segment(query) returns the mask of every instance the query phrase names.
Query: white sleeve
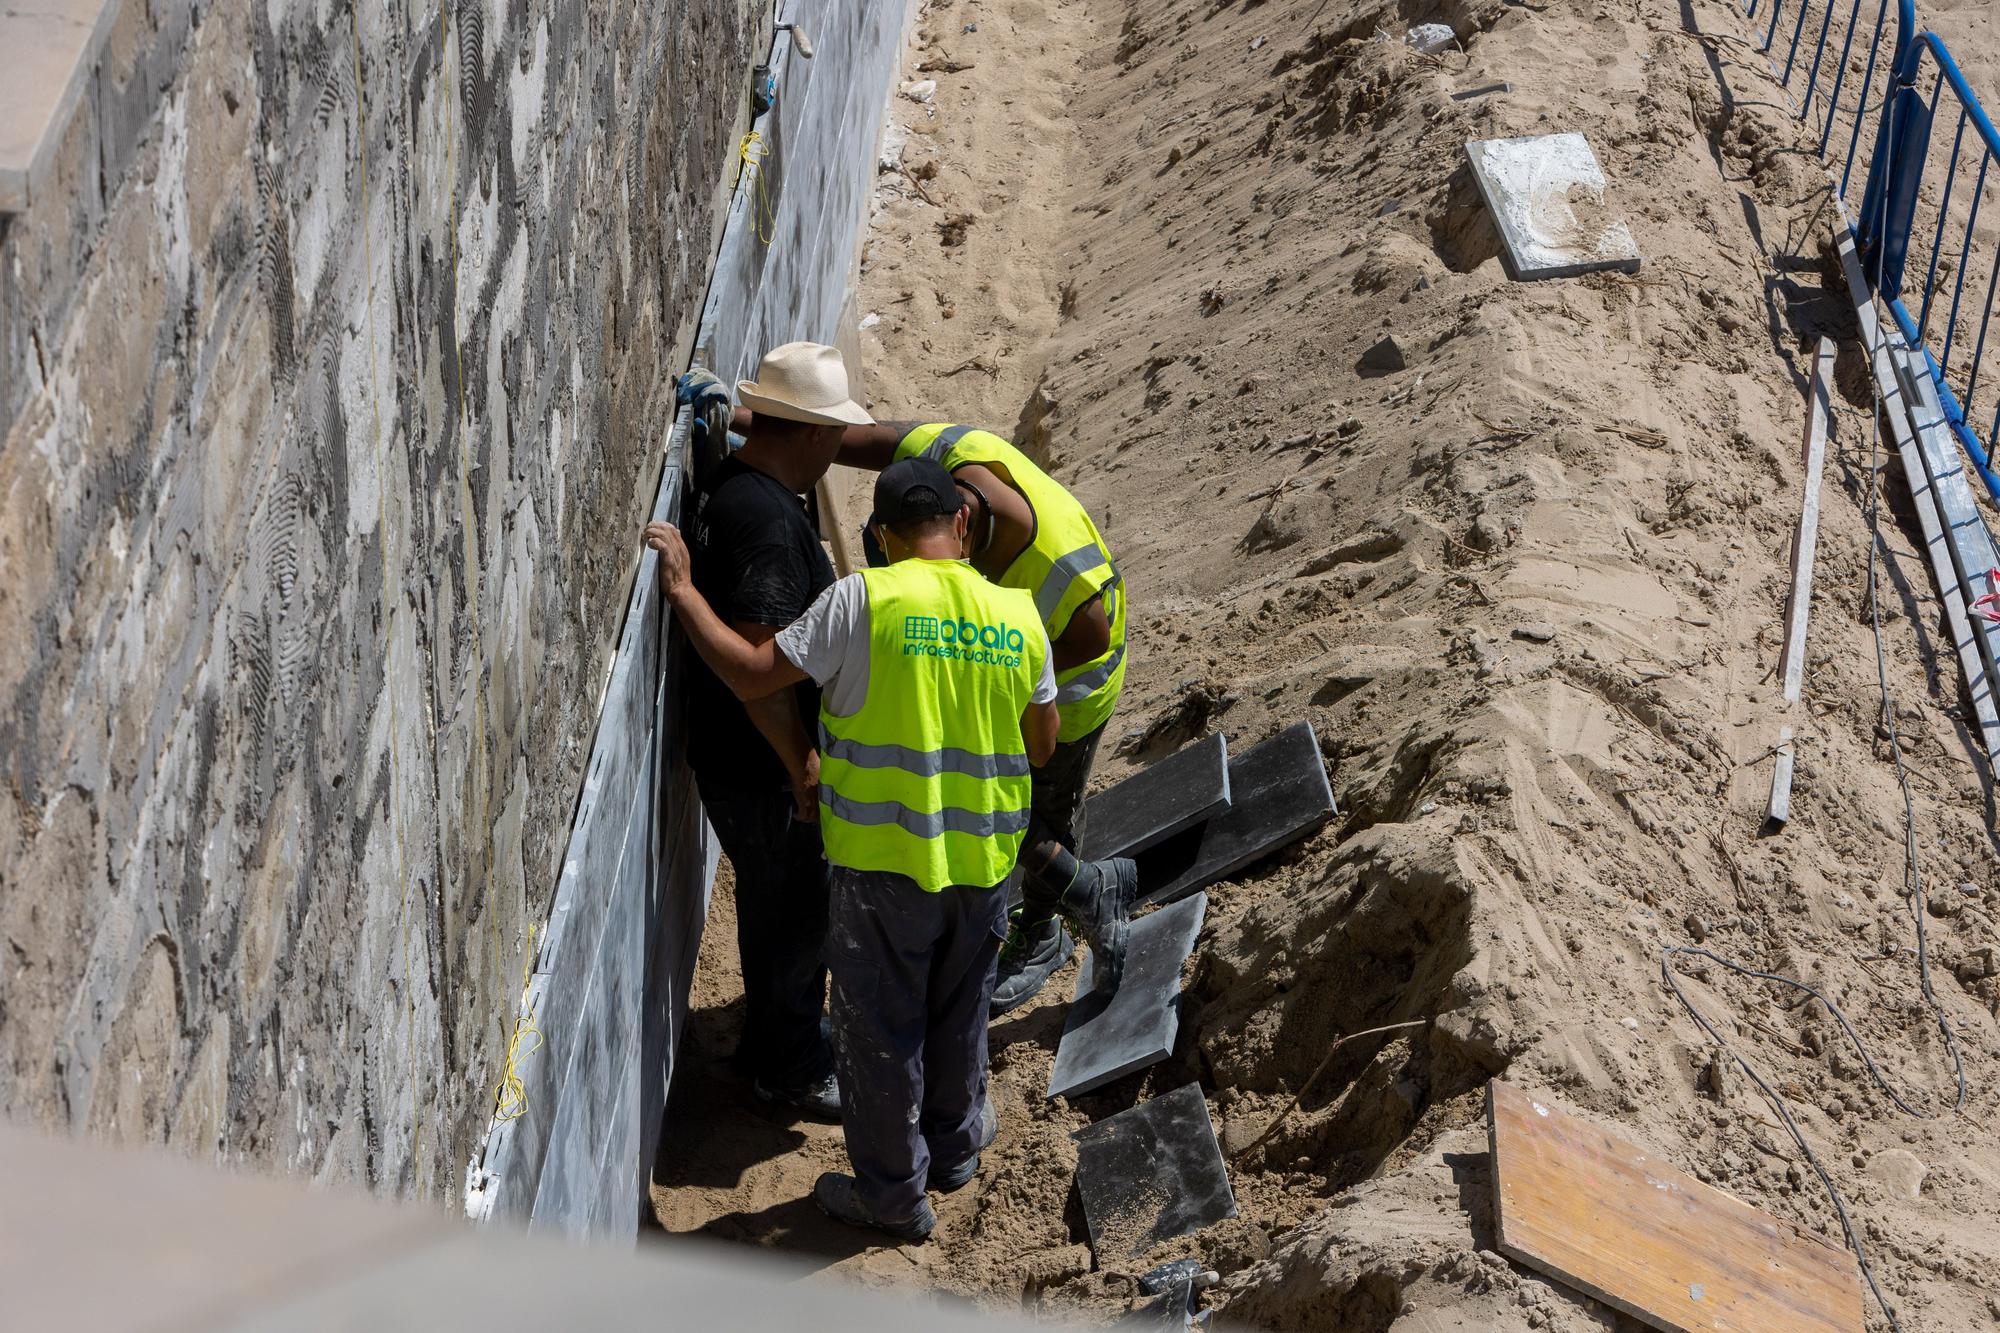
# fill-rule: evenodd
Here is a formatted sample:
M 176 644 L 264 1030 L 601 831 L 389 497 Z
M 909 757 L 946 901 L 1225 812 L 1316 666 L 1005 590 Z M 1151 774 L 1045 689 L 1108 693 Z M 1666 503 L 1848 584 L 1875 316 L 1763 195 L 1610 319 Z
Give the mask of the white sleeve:
M 829 586 L 798 620 L 775 635 L 778 648 L 785 658 L 824 687 L 838 674 L 846 659 L 858 625 L 865 638 L 867 618 L 867 590 L 860 574 L 851 574 Z
M 1042 633 L 1044 650 L 1042 673 L 1031 697 L 1032 703 L 1043 704 L 1054 702 L 1057 696 L 1057 688 L 1053 657 L 1045 632 L 1037 625 L 1038 632 Z

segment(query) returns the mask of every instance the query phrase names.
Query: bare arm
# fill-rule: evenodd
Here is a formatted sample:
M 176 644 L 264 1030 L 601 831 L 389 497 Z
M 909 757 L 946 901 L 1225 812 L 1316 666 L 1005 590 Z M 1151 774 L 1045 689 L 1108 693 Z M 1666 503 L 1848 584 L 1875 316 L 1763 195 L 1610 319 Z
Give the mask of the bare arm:
M 837 460 L 840 464 L 859 469 L 879 472 L 894 460 L 896 450 L 904 437 L 921 422 L 879 422 L 866 426 L 852 426 L 845 428 Z M 747 434 L 754 424 L 755 417 L 751 409 L 739 406 L 733 409 L 729 427 L 740 434 Z
M 1103 599 L 1100 594 L 1076 610 L 1061 634 L 1053 639 L 1051 645 L 1055 668 L 1059 673 L 1102 657 L 1110 648 L 1110 626 Z
M 796 817 L 802 822 L 814 822 L 818 816 L 819 758 L 799 714 L 795 694 L 781 688 L 768 696 L 744 701 L 744 709 L 759 732 L 781 759 L 791 780 L 796 801 Z M 774 640 L 778 628 L 755 622 L 739 620 L 731 623 L 735 633 L 753 648 Z
M 853 426 L 845 429 L 837 461 L 846 466 L 879 472 L 895 459 L 896 450 L 905 436 L 920 423 L 904 422 L 879 422 L 869 426 Z
M 1045 765 L 1054 753 L 1059 731 L 1059 717 L 1056 703 L 1031 703 L 1022 715 L 1021 727 L 1031 765 L 1037 768 Z
M 654 523 L 645 528 L 645 544 L 660 553 L 660 576 L 663 592 L 702 658 L 738 698 L 746 702 L 761 699 L 806 679 L 807 674 L 784 658 L 773 638 L 753 645 L 720 620 L 692 583 L 687 549 L 678 531 L 669 523 Z

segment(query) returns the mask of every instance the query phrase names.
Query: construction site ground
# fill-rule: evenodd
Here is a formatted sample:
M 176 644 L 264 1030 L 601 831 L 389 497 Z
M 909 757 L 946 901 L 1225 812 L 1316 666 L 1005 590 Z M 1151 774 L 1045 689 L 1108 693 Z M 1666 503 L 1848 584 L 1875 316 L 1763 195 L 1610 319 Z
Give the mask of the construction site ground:
M 1840 1189 L 1903 1329 L 1958 1332 L 2000 1321 L 2000 1047 L 1993 792 L 1963 722 L 1956 666 L 1937 657 L 1936 601 L 1895 467 L 1882 456 L 1881 679 L 1869 605 L 1871 392 L 1838 264 L 1826 177 L 1730 1 L 942 0 L 923 12 L 902 78 L 936 81 L 931 101 L 897 97 L 857 311 L 864 381 L 878 417 L 973 422 L 1024 438 L 1098 517 L 1131 589 L 1133 664 L 1096 776 L 1100 786 L 1213 728 L 1241 749 L 1303 716 L 1317 728 L 1342 816 L 1314 838 L 1212 890 L 1175 1058 L 1070 1104 L 1043 1100 L 1075 965 L 991 1032 L 1001 1133 L 975 1186 L 944 1199 L 930 1244 L 887 1248 L 820 1218 L 807 1196 L 817 1173 L 844 1166 L 839 1130 L 770 1115 L 726 1068 L 740 1009 L 728 875 L 718 884 L 652 1200 L 661 1226 L 783 1250 L 833 1274 L 1100 1323 L 1124 1311 L 1151 1262 L 1198 1253 L 1224 1276 L 1214 1300 L 1234 1322 L 1313 1330 L 1628 1329 L 1637 1324 L 1494 1253 L 1481 1091 L 1499 1074 L 1838 1244 L 1830 1199 L 1766 1102 L 1662 984 L 1662 947 L 1683 944 L 1812 984 L 1844 1009 L 1905 1115 L 1818 1003 L 1694 958 L 1680 962 L 1688 997 L 1780 1094 Z M 1073 1188 L 1075 1129 L 1193 1079 L 1205 1087 L 1241 1216 L 1132 1262 L 1094 1267 Z M 1639 274 L 1511 283 L 1463 159 L 1466 140 L 1563 131 L 1588 135 L 1646 260 Z M 1820 335 L 1839 340 L 1838 382 L 1802 704 L 1785 713 L 1775 672 L 1800 497 L 1804 375 Z M 1955 1116 L 1953 1066 L 1920 986 L 1906 849 L 1915 848 L 1937 998 L 1962 1050 L 1969 1093 Z M 1760 829 L 1779 725 L 1799 733 L 1790 827 Z M 1416 22 L 1449 23 L 1460 46 L 1425 57 L 1401 39 Z M 1305 1087 L 1342 1034 L 1437 1015 L 1435 1023 L 1349 1044 Z M 1407 364 L 1386 374 L 1357 364 L 1385 336 Z M 1907 842 L 1898 743 L 1915 814 Z

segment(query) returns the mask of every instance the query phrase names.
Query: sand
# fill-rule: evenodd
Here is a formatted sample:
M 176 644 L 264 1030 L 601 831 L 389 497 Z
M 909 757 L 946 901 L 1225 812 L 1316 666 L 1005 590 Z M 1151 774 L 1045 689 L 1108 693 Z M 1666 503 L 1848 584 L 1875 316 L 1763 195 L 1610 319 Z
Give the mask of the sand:
M 1656 1150 L 1681 1168 L 1825 1236 L 1841 1236 L 1826 1195 L 1754 1087 L 1715 1051 L 1661 982 L 1661 948 L 1684 943 L 1810 981 L 1843 1006 L 1893 1088 L 1926 1114 L 1951 1105 L 1952 1071 L 1917 983 L 1902 817 L 1867 607 L 1868 384 L 1832 252 L 1824 189 L 1730 3 L 1356 5 L 1353 0 L 954 0 L 929 7 L 904 75 L 938 81 L 930 104 L 894 99 L 903 170 L 883 173 L 858 306 L 866 382 L 877 416 L 962 420 L 1025 434 L 1105 527 L 1133 596 L 1133 665 L 1099 783 L 1211 726 L 1242 748 L 1305 716 L 1319 733 L 1343 817 L 1309 842 L 1213 890 L 1176 1058 L 1072 1105 L 1041 1101 L 1071 975 L 993 1029 L 1002 1133 L 977 1184 L 944 1200 L 931 1244 L 881 1249 L 816 1217 L 805 1191 L 843 1159 L 836 1131 L 761 1116 L 719 1062 L 730 1044 L 733 926 L 717 910 L 654 1195 L 662 1225 L 800 1252 L 837 1275 L 1101 1323 L 1126 1309 L 1149 1262 L 1196 1252 L 1225 1275 L 1213 1301 L 1242 1323 L 1325 1329 L 1623 1329 L 1605 1308 L 1494 1255 L 1479 1096 L 1496 1072 Z M 1996 841 L 1954 674 L 1932 670 L 1934 600 L 1894 470 L 1888 471 L 1882 610 L 1888 693 L 1909 772 L 1937 995 L 1964 1048 L 1970 1093 L 1960 1117 L 1900 1114 L 1818 1006 L 1704 963 L 1684 967 L 1688 995 L 1779 1090 L 1842 1190 L 1904 1329 L 1965 1330 L 2000 1318 L 1994 1122 Z M 1073 1129 L 1197 1077 L 1208 1091 L 1243 1216 L 1132 1263 L 1093 1271 L 1073 1190 Z M 1575 130 L 1588 135 L 1646 260 L 1640 274 L 1512 284 L 1459 151 L 1467 139 Z M 1841 345 L 1803 704 L 1785 714 L 1775 674 L 1801 474 L 1802 374 L 1822 333 Z M 1779 724 L 1800 733 L 1791 826 L 1759 830 Z M 1267 1142 L 1246 1153 L 1344 1032 L 1417 1017 L 1436 1022 L 1343 1048 Z M 1424 58 L 1399 43 L 1410 24 L 1449 23 L 1463 48 Z M 1387 335 L 1407 364 L 1384 374 L 1358 364 Z M 1454 103 L 1448 92 L 1505 80 L 1513 91 Z

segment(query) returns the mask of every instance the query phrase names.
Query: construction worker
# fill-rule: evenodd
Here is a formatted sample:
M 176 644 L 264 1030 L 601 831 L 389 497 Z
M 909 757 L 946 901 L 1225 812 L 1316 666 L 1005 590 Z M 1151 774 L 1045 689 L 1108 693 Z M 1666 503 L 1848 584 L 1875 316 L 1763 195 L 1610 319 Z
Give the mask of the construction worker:
M 734 871 L 738 944 L 745 994 L 744 1028 L 735 1059 L 761 1101 L 794 1107 L 816 1117 L 837 1120 L 840 1106 L 831 1047 L 824 1034 L 827 871 L 817 822 L 817 752 L 807 728 L 819 709 L 818 688 L 809 682 L 743 703 L 702 663 L 689 667 L 689 756 L 704 808 Z M 765 355 L 755 380 L 738 383 L 737 396 L 757 410 L 746 444 L 705 472 L 693 501 L 689 528 L 694 580 L 710 605 L 743 639 L 765 642 L 799 617 L 834 581 L 834 573 L 802 498 L 830 468 L 843 428 L 870 418 L 849 399 L 846 371 L 838 350 L 810 343 L 789 343 Z M 696 367 L 679 381 L 678 397 L 699 411 L 728 392 L 714 376 Z
M 888 466 L 877 481 L 870 527 L 890 562 L 841 579 L 773 640 L 752 644 L 717 618 L 689 579 L 687 552 L 670 524 L 650 525 L 645 540 L 661 554 L 661 582 L 678 620 L 711 668 L 744 700 L 763 697 L 810 677 L 820 684 L 820 823 L 832 874 L 828 953 L 843 1129 L 854 1174 L 826 1173 L 814 1184 L 814 1200 L 834 1218 L 918 1242 L 936 1225 L 925 1186 L 949 1192 L 971 1181 L 998 1125 L 987 1091 L 987 1024 L 996 965 L 1021 843 L 1030 822 L 1031 768 L 1046 762 L 1058 744 L 1057 673 L 1035 607 L 1027 594 L 987 582 L 962 559 L 969 513 L 952 476 L 933 460 L 915 457 Z
M 1115 989 L 1122 972 L 1129 918 L 1137 887 L 1137 866 L 1125 857 L 1084 864 L 1074 855 L 1083 831 L 1084 796 L 1097 749 L 1122 690 L 1126 662 L 1126 608 L 1122 583 L 1104 539 L 1079 501 L 1011 443 L 990 432 L 947 423 L 885 422 L 847 428 L 838 459 L 843 464 L 879 472 L 894 460 L 922 456 L 942 463 L 971 501 L 966 554 L 976 569 L 995 583 L 1031 594 L 1054 652 L 1061 722 L 1057 752 L 1034 776 L 1033 819 L 1023 854 L 1023 904 L 1002 952 L 992 1011 L 1000 1014 L 1029 1000 L 1075 951 L 1064 917 L 1078 924 L 1098 958 L 1098 985 Z M 737 420 L 747 425 L 755 415 L 738 409 Z

